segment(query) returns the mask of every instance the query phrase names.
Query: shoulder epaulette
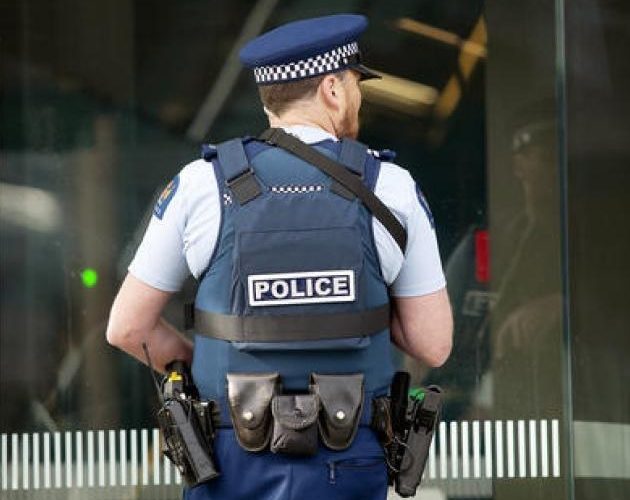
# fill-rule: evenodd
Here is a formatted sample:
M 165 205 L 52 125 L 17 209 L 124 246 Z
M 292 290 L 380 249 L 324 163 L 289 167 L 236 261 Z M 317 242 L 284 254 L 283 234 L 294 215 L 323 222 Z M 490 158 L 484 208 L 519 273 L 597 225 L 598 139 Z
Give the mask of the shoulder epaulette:
M 201 156 L 204 160 L 208 162 L 210 161 L 217 156 L 217 149 L 216 145 L 208 144 L 203 144 L 202 147 L 201 152 Z
M 210 161 L 217 156 L 217 145 L 213 144 L 203 144 L 201 150 L 201 157 L 206 161 Z M 252 136 L 246 136 L 241 139 L 244 145 L 250 142 L 256 138 Z
M 373 156 L 379 160 L 387 162 L 390 162 L 394 160 L 396 156 L 396 152 L 392 150 L 388 149 L 378 150 L 369 149 L 368 152 Z

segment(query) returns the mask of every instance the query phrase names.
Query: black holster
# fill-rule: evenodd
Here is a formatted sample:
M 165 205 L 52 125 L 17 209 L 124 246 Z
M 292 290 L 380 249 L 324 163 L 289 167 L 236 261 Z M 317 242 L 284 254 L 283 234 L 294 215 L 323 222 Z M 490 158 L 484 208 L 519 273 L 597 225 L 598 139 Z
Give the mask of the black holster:
M 213 415 L 217 411 L 215 401 L 200 401 L 197 396 L 197 391 L 193 384 L 187 366 L 180 362 L 179 364 L 167 369 L 171 373 L 165 379 L 162 385 L 163 397 L 163 403 L 157 414 L 158 422 L 163 437 L 162 446 L 162 451 L 177 468 L 188 485 L 194 486 L 212 479 L 219 475 L 213 459 L 213 452 L 214 428 Z
M 392 398 L 384 397 L 373 400 L 372 428 L 377 434 L 385 450 L 389 476 L 389 483 L 395 486 L 395 491 L 402 497 L 409 497 L 414 496 L 422 478 L 434 433 L 439 421 L 442 402 L 442 390 L 436 386 L 431 386 L 421 392 L 425 393 L 422 399 L 410 398 L 407 394 L 407 390 L 392 392 Z
M 422 402 L 415 401 L 410 406 L 408 418 L 410 426 L 406 434 L 406 439 L 403 441 L 404 445 L 399 448 L 399 470 L 394 476 L 395 491 L 402 497 L 409 497 L 414 496 L 422 478 L 434 433 L 438 423 L 442 402 L 441 390 L 436 386 L 430 386 L 426 391 Z

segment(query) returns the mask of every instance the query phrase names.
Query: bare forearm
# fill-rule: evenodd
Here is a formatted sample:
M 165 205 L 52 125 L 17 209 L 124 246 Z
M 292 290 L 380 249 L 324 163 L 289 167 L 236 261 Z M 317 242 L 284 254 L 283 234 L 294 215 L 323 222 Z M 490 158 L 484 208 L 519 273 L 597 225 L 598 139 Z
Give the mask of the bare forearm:
M 161 314 L 172 293 L 159 290 L 148 285 L 139 280 L 129 273 L 123 283 L 113 304 L 107 329 L 107 339 L 110 344 L 119 348 L 142 362 L 147 363 L 142 344 L 146 343 L 155 369 L 163 371 L 166 364 L 173 360 L 178 359 L 190 362 L 192 358 L 192 342 L 174 327 L 162 318 Z
M 441 366 L 447 360 L 452 344 L 452 333 L 453 327 L 451 310 L 446 290 L 442 290 L 425 296 L 409 298 L 398 298 L 394 300 L 394 312 L 392 318 L 392 337 L 395 343 L 410 356 L 423 362 L 430 366 L 435 367 Z
M 180 332 L 163 318 L 160 318 L 154 329 L 144 334 L 129 337 L 128 342 L 116 346 L 145 364 L 147 364 L 146 356 L 141 343 L 146 342 L 153 366 L 157 370 L 161 372 L 165 372 L 165 365 L 176 359 L 183 360 L 190 364 L 192 360 L 193 346 L 193 342 Z
M 397 312 L 395 308 L 393 308 L 390 329 L 392 342 L 401 350 L 406 353 L 410 355 L 411 349 L 404 336 L 400 322 Z

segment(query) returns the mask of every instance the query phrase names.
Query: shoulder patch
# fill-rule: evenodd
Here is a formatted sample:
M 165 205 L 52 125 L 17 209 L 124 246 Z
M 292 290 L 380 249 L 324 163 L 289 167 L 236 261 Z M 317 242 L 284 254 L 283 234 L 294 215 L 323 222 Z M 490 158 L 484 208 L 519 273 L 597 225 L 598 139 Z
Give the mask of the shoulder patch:
M 417 195 L 418 200 L 426 215 L 430 223 L 432 228 L 435 229 L 435 223 L 434 218 L 427 201 L 418 184 L 416 182 L 415 186 L 415 190 Z
M 153 212 L 156 217 L 161 220 L 162 219 L 167 208 L 174 196 L 178 188 L 179 184 L 179 174 L 169 182 L 160 195 L 158 199 L 154 208 Z

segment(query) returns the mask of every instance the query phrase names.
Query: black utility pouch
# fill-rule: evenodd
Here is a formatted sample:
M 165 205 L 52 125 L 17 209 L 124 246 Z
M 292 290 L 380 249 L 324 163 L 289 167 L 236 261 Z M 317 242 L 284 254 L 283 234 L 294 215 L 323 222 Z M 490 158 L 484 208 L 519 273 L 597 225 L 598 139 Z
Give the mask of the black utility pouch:
M 254 452 L 263 450 L 267 445 L 271 436 L 272 427 L 271 408 L 271 400 L 279 391 L 279 373 L 227 373 L 228 397 L 231 417 L 238 442 L 245 450 Z
M 364 397 L 364 391 L 363 374 L 337 375 L 325 375 L 313 373 L 311 377 L 311 392 L 319 396 L 321 408 L 319 419 L 319 428 L 321 439 L 326 446 L 333 450 L 343 450 L 350 446 L 358 429 Z
M 275 453 L 283 453 L 292 455 L 307 456 L 316 454 L 318 450 L 317 418 L 319 411 L 319 404 L 318 397 L 312 393 L 303 395 L 283 395 L 275 396 L 272 401 L 272 411 L 274 422 L 271 444 L 271 451 Z

